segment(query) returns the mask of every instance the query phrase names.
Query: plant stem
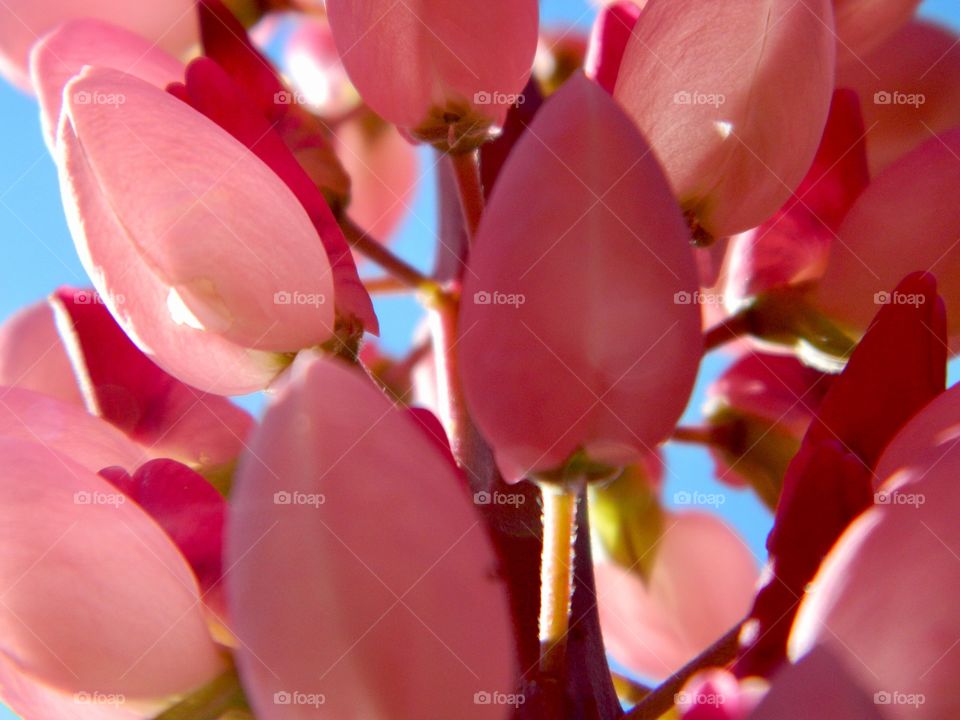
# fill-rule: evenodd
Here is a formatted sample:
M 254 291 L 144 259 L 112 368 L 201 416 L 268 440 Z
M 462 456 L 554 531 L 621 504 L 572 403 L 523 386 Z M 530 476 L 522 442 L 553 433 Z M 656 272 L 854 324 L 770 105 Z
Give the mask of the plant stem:
M 691 677 L 700 670 L 711 667 L 725 667 L 736 658 L 738 646 L 738 640 L 742 624 L 738 623 L 712 645 L 677 671 L 656 688 L 627 714 L 621 720 L 657 720 L 675 704 L 675 697 Z
M 371 278 L 362 278 L 363 284 L 370 294 L 394 294 L 411 292 L 412 288 L 407 283 L 391 275 Z
M 719 323 L 708 329 L 704 334 L 704 353 L 709 352 L 727 343 L 751 333 L 751 317 L 749 312 L 739 312 L 729 316 Z
M 484 207 L 484 200 L 479 165 L 479 151 L 474 150 L 469 152 L 456 154 L 448 154 L 455 174 L 465 224 L 471 241 L 475 236 Z
M 717 435 L 715 429 L 711 427 L 677 426 L 671 436 L 671 440 L 681 442 L 711 446 L 717 443 Z
M 395 278 L 409 287 L 431 295 L 440 294 L 442 290 L 436 282 L 396 255 L 371 236 L 349 217 L 344 217 L 341 222 L 341 227 L 348 241 L 353 248 L 386 270 Z
M 540 669 L 543 674 L 555 678 L 562 678 L 565 667 L 565 656 L 573 581 L 574 544 L 577 531 L 576 515 L 579 497 L 584 484 L 582 478 L 571 482 L 538 482 L 542 493 L 543 515 L 543 545 L 540 576 L 541 582 L 541 600 L 539 620 L 539 637 L 541 650 Z

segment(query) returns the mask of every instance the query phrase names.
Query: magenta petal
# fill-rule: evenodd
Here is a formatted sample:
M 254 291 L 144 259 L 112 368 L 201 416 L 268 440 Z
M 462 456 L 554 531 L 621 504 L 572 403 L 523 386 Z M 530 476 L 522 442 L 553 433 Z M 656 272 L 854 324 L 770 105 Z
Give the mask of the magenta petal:
M 47 146 L 52 150 L 55 144 L 63 99 L 63 91 L 68 81 L 87 65 L 111 67 L 136 76 L 160 88 L 182 77 L 183 64 L 159 48 L 156 44 L 137 34 L 103 21 L 90 19 L 82 19 L 66 22 L 47 35 L 34 46 L 31 55 L 31 75 L 41 108 L 41 121 Z
M 609 92 L 613 93 L 623 56 L 634 27 L 640 15 L 644 0 L 639 4 L 633 0 L 618 0 L 603 7 L 598 14 L 593 27 L 585 63 L 585 73 Z
M 100 474 L 136 502 L 163 528 L 192 568 L 202 589 L 206 592 L 214 588 L 222 577 L 222 545 L 226 502 L 207 480 L 186 466 L 172 460 L 155 459 L 139 467 L 133 475 L 111 468 Z
M 0 579 L 5 590 L 0 609 L 0 650 L 24 671 L 62 691 L 120 693 L 131 698 L 157 699 L 191 690 L 222 672 L 222 662 L 207 629 L 194 578 L 176 547 L 147 515 L 93 472 L 45 445 L 2 436 L 0 440 L 0 463 L 5 468 L 0 480 L 0 543 L 5 548 L 0 558 Z
M 19 387 L 39 392 L 71 404 L 82 405 L 83 401 L 66 352 L 55 324 L 54 314 L 47 302 L 41 301 L 17 311 L 0 326 L 0 385 Z
M 191 388 L 165 372 L 135 346 L 117 324 L 98 295 L 93 291 L 65 289 L 58 290 L 50 301 L 62 319 L 62 326 L 67 338 L 67 347 L 82 383 L 86 403 L 90 412 L 107 420 L 149 449 L 151 455 L 175 458 L 196 466 L 212 467 L 231 462 L 239 455 L 253 422 L 250 415 L 225 398 Z
M 466 398 L 481 430 L 492 445 L 502 472 L 514 481 L 528 472 L 553 470 L 581 447 L 597 460 L 619 465 L 638 460 L 670 433 L 688 398 L 701 356 L 700 308 L 682 300 L 697 287 L 696 269 L 683 219 L 650 149 L 612 98 L 596 84 L 581 76 L 573 78 L 545 104 L 528 131 L 517 144 L 500 175 L 483 218 L 467 270 L 461 306 L 459 351 Z
M 505 589 L 494 573 L 496 563 L 492 546 L 464 484 L 432 442 L 402 409 L 397 408 L 359 371 L 313 353 L 301 353 L 268 411 L 240 468 L 232 500 L 227 553 L 227 578 L 244 684 L 258 717 L 273 720 L 301 717 L 362 717 L 369 720 L 409 720 L 438 717 L 482 718 L 503 716 L 503 707 L 474 703 L 476 692 L 507 692 L 513 681 L 513 645 Z M 326 699 L 320 708 L 287 706 L 274 702 L 277 693 L 301 693 Z

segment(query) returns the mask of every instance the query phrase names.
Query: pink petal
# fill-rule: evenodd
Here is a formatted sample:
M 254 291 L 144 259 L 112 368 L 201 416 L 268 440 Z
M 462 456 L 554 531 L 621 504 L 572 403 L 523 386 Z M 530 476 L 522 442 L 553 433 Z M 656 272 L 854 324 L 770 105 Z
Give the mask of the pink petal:
M 960 466 L 960 453 L 952 441 L 934 462 L 919 462 L 902 468 L 881 487 L 876 504 L 849 527 L 826 558 L 800 608 L 790 639 L 791 657 L 802 657 L 818 646 L 826 646 L 839 657 L 848 670 L 869 693 L 896 693 L 922 696 L 921 703 L 895 702 L 884 708 L 885 717 L 929 719 L 955 717 L 960 713 L 960 699 L 954 691 L 960 660 L 954 646 L 960 634 L 960 619 L 954 601 L 960 591 L 960 569 L 955 550 L 960 547 L 960 528 L 956 521 L 956 509 L 960 504 L 960 485 L 956 482 Z M 910 425 L 932 426 L 925 409 Z M 889 466 L 882 458 L 879 467 Z
M 684 208 L 694 214 L 699 224 L 714 236 L 730 235 L 754 227 L 770 217 L 790 196 L 810 166 L 821 137 L 833 88 L 834 44 L 829 0 L 734 0 L 705 4 L 697 0 L 660 0 L 645 7 L 624 55 L 615 93 L 656 151 Z
M 273 172 L 236 140 L 178 100 L 135 77 L 102 67 L 89 70 L 68 84 L 64 131 L 73 134 L 98 182 L 98 187 L 143 263 L 172 289 L 200 324 L 234 342 L 262 350 L 288 352 L 325 342 L 333 328 L 332 289 L 329 264 L 322 246 L 301 204 Z M 83 104 L 77 100 L 84 93 L 118 98 L 117 106 L 101 103 Z M 107 245 L 107 239 L 79 230 L 78 244 Z M 92 277 L 97 269 L 87 267 Z M 302 296 L 313 302 L 295 300 Z
M 121 0 L 53 0 L 42 2 L 27 0 L 6 0 L 0 7 L 0 74 L 26 90 L 30 88 L 28 61 L 30 49 L 43 35 L 65 21 L 85 18 L 107 21 L 140 35 L 149 43 L 175 55 L 180 55 L 196 42 L 198 29 L 193 0 L 169 0 L 164 2 L 132 3 Z
M 908 24 L 859 62 L 851 62 L 838 68 L 837 84 L 855 89 L 862 99 L 866 124 L 870 129 L 867 145 L 872 173 L 877 174 L 890 164 L 927 140 L 931 134 L 942 133 L 960 125 L 960 50 L 956 33 L 919 19 Z
M 72 20 L 59 26 L 35 45 L 31 54 L 31 77 L 41 107 L 41 122 L 47 146 L 53 151 L 61 112 L 63 89 L 71 78 L 76 75 L 87 65 L 110 67 L 136 76 L 160 88 L 182 77 L 184 68 L 183 64 L 143 37 L 107 22 L 91 19 Z
M 664 678 L 714 642 L 740 620 L 749 609 L 758 575 L 756 562 L 744 541 L 715 516 L 703 513 L 679 513 L 666 517 L 663 537 L 657 546 L 653 568 L 646 584 L 636 573 L 610 564 L 597 564 L 596 573 L 599 607 L 605 645 L 612 656 L 633 672 L 647 677 Z
M 461 307 L 459 350 L 466 398 L 483 434 L 493 445 L 501 471 L 513 481 L 530 472 L 555 469 L 578 448 L 585 448 L 595 460 L 620 465 L 635 461 L 670 433 L 688 399 L 701 354 L 699 306 L 676 302 L 676 295 L 696 289 L 696 270 L 685 226 L 660 169 L 644 141 L 608 94 L 586 78 L 576 76 L 548 101 L 514 149 L 498 180 L 484 216 L 466 274 Z
M 881 710 L 876 701 L 858 681 L 855 676 L 836 655 L 827 648 L 816 649 L 794 665 L 784 667 L 773 679 L 773 684 L 769 692 L 754 713 L 749 716 L 751 720 L 834 720 L 889 720 L 886 709 Z
M 624 53 L 634 27 L 641 13 L 645 0 L 639 4 L 633 0 L 618 0 L 602 8 L 598 14 L 593 26 L 585 66 L 585 73 L 612 94 L 614 89 Z
M 195 581 L 177 549 L 147 515 L 102 479 L 69 458 L 43 445 L 5 437 L 0 438 L 0 461 L 6 470 L 0 479 L 0 540 L 6 551 L 0 557 L 0 573 L 5 591 L 0 610 L 0 648 L 23 671 L 67 692 L 95 691 L 149 699 L 187 691 L 211 679 L 222 670 L 222 662 L 210 637 L 200 607 Z
M 914 271 L 930 272 L 936 276 L 947 309 L 948 333 L 953 343 L 960 334 L 960 249 L 956 244 L 960 229 L 960 204 L 956 203 L 954 189 L 960 182 L 960 130 L 953 130 L 928 141 L 884 170 L 869 186 L 850 210 L 839 231 L 840 242 L 834 244 L 826 273 L 816 287 L 814 298 L 819 307 L 853 334 L 860 335 L 885 301 L 911 305 L 917 297 L 890 294 L 902 277 Z
M 248 95 L 214 62 L 206 58 L 199 58 L 188 66 L 185 89 L 178 95 L 245 145 L 271 168 L 295 195 L 313 223 L 330 263 L 337 311 L 348 318 L 354 317 L 370 332 L 376 334 L 379 328 L 370 297 L 360 280 L 350 248 L 329 206 L 316 185 L 287 147 L 281 134 L 251 103 Z
M 129 708 L 115 695 L 94 695 L 88 692 L 77 694 L 60 692 L 21 672 L 12 661 L 0 652 L 0 700 L 21 718 L 41 718 L 45 720 L 145 720 L 149 715 L 144 712 L 136 712 Z
M 513 681 L 513 650 L 506 593 L 492 573 L 496 565 L 491 545 L 463 483 L 433 443 L 402 409 L 397 409 L 361 374 L 335 360 L 301 353 L 255 436 L 253 450 L 241 465 L 232 501 L 227 557 L 232 569 L 227 576 L 240 645 L 237 655 L 245 686 L 258 716 L 270 720 L 298 717 L 357 717 L 398 720 L 431 717 L 503 717 L 503 707 L 474 703 L 475 692 L 507 691 Z M 275 693 L 324 695 L 325 704 L 315 707 L 275 704 Z
M 284 48 L 284 67 L 292 83 L 302 94 L 302 101 L 325 116 L 338 116 L 354 108 L 360 99 L 351 85 L 341 62 L 328 24 L 320 18 L 304 15 L 297 18 L 297 23 Z
M 474 116 L 500 126 L 511 102 L 499 96 L 519 93 L 529 77 L 537 43 L 538 13 L 534 0 L 488 0 L 482 3 L 465 3 L 452 0 L 421 0 L 412 4 L 383 0 L 329 0 L 326 5 L 330 26 L 343 63 L 353 82 L 368 105 L 385 119 L 403 128 L 416 128 L 455 105 L 463 116 Z
M 351 193 L 348 211 L 351 218 L 382 242 L 388 240 L 412 207 L 420 174 L 415 148 L 393 127 L 371 116 L 361 116 L 338 126 L 335 139 L 335 147 L 339 158 L 351 179 Z
M 0 436 L 48 446 L 67 456 L 90 472 L 96 473 L 104 467 L 116 465 L 128 468 L 136 467 L 146 459 L 146 452 L 110 424 L 88 414 L 82 408 L 30 390 L 13 387 L 2 387 L 0 391 Z
M 215 589 L 222 577 L 222 545 L 226 506 L 225 498 L 204 478 L 184 465 L 168 459 L 156 459 L 143 464 L 131 475 L 116 467 L 102 471 L 101 475 L 149 514 L 166 532 L 191 567 L 204 593 Z
M 833 0 L 838 45 L 837 50 L 838 67 L 842 68 L 862 66 L 871 63 L 868 53 L 882 45 L 884 41 L 909 21 L 922 0 Z
M 864 124 L 857 95 L 850 90 L 836 90 L 824 133 L 812 165 L 790 199 L 772 218 L 756 229 L 734 237 L 728 255 L 730 264 L 726 289 L 728 304 L 757 295 L 773 288 L 804 283 L 819 278 L 825 270 L 831 246 L 845 215 L 869 183 Z
M 55 325 L 53 313 L 47 302 L 41 301 L 17 311 L 0 326 L 0 385 L 19 387 L 39 392 L 71 404 L 82 405 L 83 401 L 67 355 Z
M 148 448 L 152 455 L 180 459 L 197 467 L 211 468 L 229 463 L 238 457 L 253 423 L 250 415 L 225 398 L 193 389 L 165 372 L 136 347 L 117 324 L 98 295 L 92 291 L 61 289 L 50 300 L 61 319 L 69 353 L 82 383 L 86 404 L 90 412 L 107 420 Z

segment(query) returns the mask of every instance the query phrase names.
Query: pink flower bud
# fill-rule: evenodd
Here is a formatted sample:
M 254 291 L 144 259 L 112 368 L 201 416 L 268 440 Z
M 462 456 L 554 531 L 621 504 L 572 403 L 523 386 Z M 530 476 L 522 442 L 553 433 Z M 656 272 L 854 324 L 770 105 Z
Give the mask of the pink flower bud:
M 446 456 L 411 413 L 396 407 L 361 372 L 314 353 L 303 353 L 294 362 L 241 464 L 232 498 L 227 553 L 227 581 L 239 645 L 236 658 L 256 716 L 268 720 L 290 718 L 290 707 L 274 701 L 285 694 L 322 698 L 322 712 L 336 718 L 361 715 L 372 720 L 408 720 L 439 717 L 488 718 L 503 708 L 481 702 L 486 695 L 510 692 L 514 677 L 513 644 L 506 593 L 495 574 L 496 562 L 490 541 L 464 482 Z
M 333 330 L 333 282 L 330 264 L 310 217 L 284 182 L 246 147 L 183 102 L 137 78 L 106 68 L 89 68 L 67 85 L 58 145 L 58 163 L 67 216 L 81 259 L 112 314 L 140 348 L 168 372 L 191 385 L 223 394 L 247 392 L 265 386 L 289 360 L 281 355 L 326 342 Z
M 156 46 L 175 55 L 181 55 L 197 41 L 198 29 L 193 0 L 166 0 L 159 2 L 130 3 L 123 0 L 51 0 L 43 2 L 28 0 L 8 0 L 0 6 L 0 74 L 25 90 L 31 87 L 28 65 L 29 52 L 36 40 L 58 25 L 70 20 L 88 18 L 84 22 L 100 20 L 118 25 L 142 37 L 149 46 Z M 119 69 L 136 73 L 133 69 L 125 67 Z
M 481 3 L 466 3 L 455 0 L 424 0 L 414 3 L 398 3 L 391 0 L 328 0 L 326 7 L 331 29 L 343 63 L 362 97 L 378 114 L 423 140 L 444 144 L 454 127 L 451 140 L 473 144 L 484 140 L 492 126 L 501 126 L 513 96 L 521 92 L 529 76 L 537 44 L 538 10 L 535 0 L 491 0 Z
M 789 197 L 810 166 L 821 137 L 833 88 L 835 45 L 829 0 L 732 0 L 705 4 L 697 0 L 656 0 L 647 4 L 634 29 L 620 68 L 615 94 L 654 148 L 681 203 L 696 224 L 714 238 L 747 230 L 769 218 Z
M 555 470 L 579 449 L 594 460 L 619 466 L 639 460 L 670 433 L 689 396 L 701 355 L 700 307 L 688 301 L 697 286 L 696 269 L 685 226 L 661 170 L 643 139 L 608 94 L 583 76 L 573 78 L 547 102 L 514 149 L 497 182 L 483 218 L 467 270 L 461 304 L 459 353 L 467 402 L 484 436 L 491 442 L 504 477 L 515 481 L 527 474 Z
M 960 125 L 960 49 L 956 33 L 922 20 L 914 20 L 861 60 L 838 68 L 837 86 L 853 88 L 860 94 L 865 123 L 869 130 L 866 143 L 871 170 L 874 175 L 936 134 L 943 133 Z
M 618 0 L 602 8 L 598 14 L 592 30 L 585 65 L 585 73 L 609 92 L 613 93 L 624 54 L 632 32 L 639 18 L 644 2 L 638 3 L 633 0 Z

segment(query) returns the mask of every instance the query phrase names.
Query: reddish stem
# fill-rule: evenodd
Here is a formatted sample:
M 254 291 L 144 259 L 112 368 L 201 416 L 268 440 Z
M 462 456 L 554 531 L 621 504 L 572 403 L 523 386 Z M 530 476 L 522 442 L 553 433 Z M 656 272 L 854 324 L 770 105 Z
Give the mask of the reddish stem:
M 475 236 L 484 208 L 484 201 L 479 164 L 479 154 L 477 149 L 469 152 L 449 155 L 456 179 L 463 214 L 466 227 L 471 241 Z

